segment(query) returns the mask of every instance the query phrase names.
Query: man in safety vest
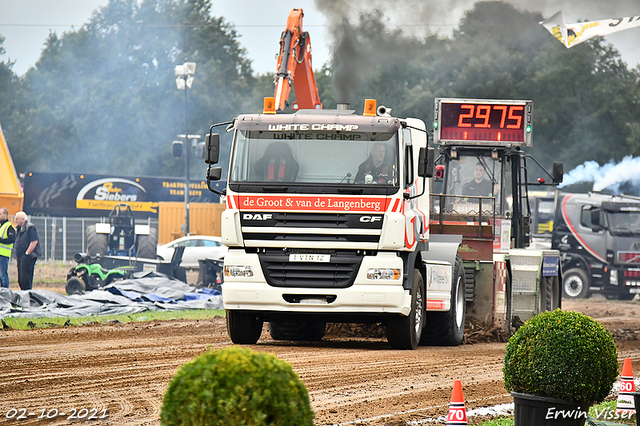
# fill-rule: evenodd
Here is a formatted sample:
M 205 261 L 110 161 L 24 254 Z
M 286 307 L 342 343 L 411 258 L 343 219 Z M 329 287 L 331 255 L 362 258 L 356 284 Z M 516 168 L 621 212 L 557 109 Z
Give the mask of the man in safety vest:
M 8 219 L 9 215 L 8 209 L 5 207 L 1 207 L 0 210 L 0 283 L 2 288 L 9 288 L 9 283 L 8 266 L 14 241 L 15 241 L 16 232 L 14 227 Z

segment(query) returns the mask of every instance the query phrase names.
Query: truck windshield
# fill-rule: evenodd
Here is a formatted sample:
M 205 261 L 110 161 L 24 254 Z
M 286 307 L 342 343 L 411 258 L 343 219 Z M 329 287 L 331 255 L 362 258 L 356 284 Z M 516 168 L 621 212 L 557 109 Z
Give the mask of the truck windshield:
M 229 183 L 276 182 L 311 184 L 344 184 L 394 186 L 398 186 L 398 138 L 396 133 L 336 132 L 326 131 L 286 132 L 253 131 L 237 130 L 233 149 Z
M 443 179 L 437 179 L 434 186 L 434 192 L 447 195 L 433 200 L 435 209 L 434 214 L 439 212 L 437 206 L 439 202 L 444 202 L 443 214 L 478 214 L 481 209 L 484 214 L 492 213 L 495 205 L 496 213 L 505 210 L 511 210 L 512 192 L 509 185 L 504 186 L 503 182 L 509 182 L 508 176 L 503 176 L 503 165 L 500 158 L 494 159 L 487 153 L 479 151 L 460 152 L 457 158 L 450 158 L 445 166 Z
M 624 236 L 625 235 L 640 235 L 640 212 L 636 211 L 631 212 L 607 212 L 610 232 L 614 235 Z

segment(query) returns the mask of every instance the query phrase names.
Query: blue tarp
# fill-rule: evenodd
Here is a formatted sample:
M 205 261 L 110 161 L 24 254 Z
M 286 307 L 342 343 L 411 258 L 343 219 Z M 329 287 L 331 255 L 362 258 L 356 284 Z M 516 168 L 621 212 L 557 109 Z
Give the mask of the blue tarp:
M 99 290 L 95 290 L 82 295 L 73 295 L 69 296 L 48 290 L 13 291 L 5 288 L 0 289 L 0 318 L 9 317 L 65 317 L 122 314 L 164 310 L 207 309 L 222 309 L 222 296 L 218 290 L 210 289 L 198 289 L 180 281 L 162 276 L 148 276 L 146 277 L 117 281 Z

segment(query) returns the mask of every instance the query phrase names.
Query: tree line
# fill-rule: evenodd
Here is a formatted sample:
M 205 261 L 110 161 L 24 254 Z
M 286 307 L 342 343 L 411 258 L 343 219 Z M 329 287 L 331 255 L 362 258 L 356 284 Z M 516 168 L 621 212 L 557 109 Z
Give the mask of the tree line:
M 263 97 L 273 95 L 272 75 L 256 74 L 233 26 L 222 17 L 213 17 L 211 0 L 114 0 L 94 14 L 86 25 L 75 31 L 50 34 L 38 62 L 23 76 L 16 76 L 9 61 L 0 62 L 0 120 L 17 170 L 115 174 L 129 176 L 183 176 L 184 162 L 172 158 L 171 141 L 185 131 L 185 92 L 176 90 L 173 67 L 188 61 L 197 63 L 196 81 L 187 94 L 188 133 L 206 134 L 212 124 L 227 121 L 241 113 L 261 112 Z M 451 36 L 445 37 L 430 33 L 411 35 L 389 25 L 382 11 L 361 14 L 355 23 L 345 19 L 332 29 L 332 58 L 325 64 L 314 63 L 317 85 L 325 108 L 334 108 L 337 102 L 348 102 L 360 112 L 366 97 L 393 109 L 394 116 L 421 118 L 429 125 L 433 119 L 434 97 L 509 99 L 530 99 L 534 101 L 533 154 L 546 166 L 561 160 L 567 170 L 590 159 L 598 162 L 617 161 L 628 155 L 640 156 L 640 134 L 639 69 L 626 66 L 616 49 L 600 37 L 568 50 L 538 24 L 543 18 L 540 13 L 522 12 L 501 1 L 484 1 L 468 10 Z M 191 177 L 204 176 L 204 164 L 192 160 Z M 230 137 L 221 127 L 224 160 L 229 149 Z M 0 60 L 4 54 L 3 39 L 0 33 Z

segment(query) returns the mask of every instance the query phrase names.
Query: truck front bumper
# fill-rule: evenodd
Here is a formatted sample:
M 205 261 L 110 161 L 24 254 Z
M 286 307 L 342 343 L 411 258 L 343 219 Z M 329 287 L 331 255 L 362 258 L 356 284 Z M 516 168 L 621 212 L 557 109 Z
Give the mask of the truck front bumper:
M 403 288 L 402 277 L 402 260 L 394 253 L 379 253 L 374 256 L 364 256 L 352 286 L 341 288 L 316 287 L 312 288 L 298 287 L 277 287 L 268 284 L 262 271 L 258 255 L 240 250 L 230 250 L 225 259 L 225 266 L 239 266 L 251 268 L 253 274 L 249 277 L 226 277 L 222 287 L 224 309 L 309 313 L 347 313 L 396 314 L 409 315 L 411 307 L 410 291 Z M 367 270 L 381 267 L 400 269 L 400 278 L 395 280 L 373 280 L 367 278 Z
M 404 290 L 401 285 L 388 286 L 384 285 L 369 285 L 355 284 L 349 288 L 337 289 L 279 288 L 273 287 L 265 283 L 243 282 L 232 282 L 226 281 L 222 286 L 224 309 L 232 309 L 310 313 L 397 313 L 407 316 L 410 311 L 411 296 L 408 290 Z

